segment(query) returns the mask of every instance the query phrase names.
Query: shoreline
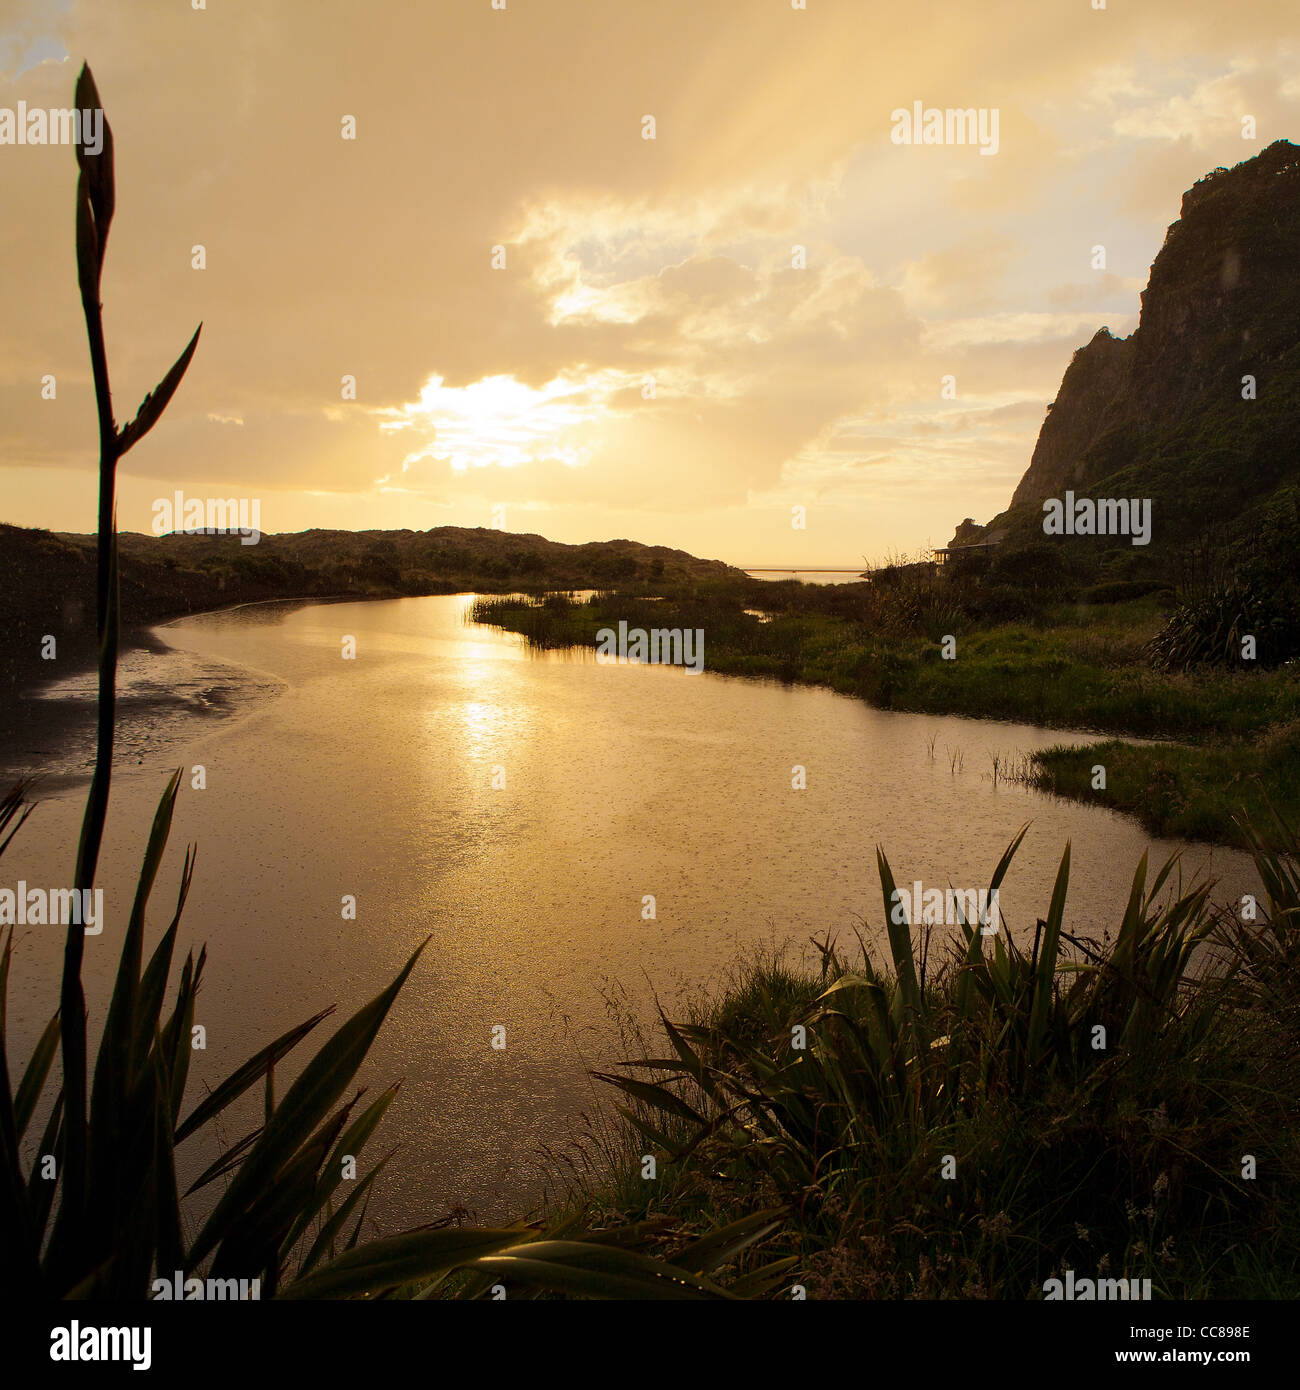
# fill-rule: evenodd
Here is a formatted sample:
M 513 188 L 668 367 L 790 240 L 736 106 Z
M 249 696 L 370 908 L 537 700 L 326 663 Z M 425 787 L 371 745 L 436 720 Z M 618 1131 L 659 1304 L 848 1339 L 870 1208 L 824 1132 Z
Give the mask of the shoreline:
M 284 682 L 272 673 L 227 661 L 209 662 L 166 642 L 158 633 L 194 614 L 179 614 L 165 621 L 139 626 L 122 635 L 119 648 L 115 772 L 124 773 L 143 760 L 155 740 L 169 742 L 178 725 L 190 719 L 217 720 L 238 717 L 244 704 L 259 699 Z M 7 781 L 27 780 L 38 788 L 59 792 L 86 786 L 93 770 L 97 693 L 96 662 L 85 659 L 64 660 L 57 675 L 20 687 L 0 711 L 0 766 Z M 161 687 L 155 687 L 140 659 L 175 662 Z M 250 605 L 232 603 L 214 611 L 226 611 Z M 186 690 L 186 678 L 198 678 L 193 689 Z M 302 602 L 294 599 L 267 602 Z
M 1001 702 L 990 705 L 988 690 L 961 686 L 952 669 L 894 657 L 881 689 L 872 688 L 859 663 L 849 669 L 826 663 L 822 646 L 845 641 L 844 630 L 813 631 L 797 658 L 715 643 L 712 673 L 830 689 L 881 710 L 1019 724 L 1062 734 L 1061 743 L 1034 755 L 1030 765 L 1011 770 L 1010 776 L 1037 790 L 1128 815 L 1154 835 L 1241 849 L 1243 840 L 1226 795 L 1237 797 L 1258 828 L 1269 834 L 1270 803 L 1290 819 L 1294 800 L 1277 791 L 1278 770 L 1300 763 L 1300 735 L 1289 724 L 1228 734 L 1212 727 L 1189 737 L 1186 708 L 1163 727 L 1136 729 L 1093 709 L 1068 723 L 1034 696 L 1048 688 L 1018 689 L 1015 684 L 1036 678 L 1028 662 L 998 648 L 1007 630 L 988 629 L 963 639 L 1000 657 Z M 38 740 L 61 744 L 76 736 L 85 720 L 79 701 L 44 698 L 51 686 L 94 670 L 94 654 L 82 648 L 62 660 L 60 675 L 18 685 L 0 715 L 0 761 L 13 768 L 15 750 L 48 757 L 50 749 L 18 746 L 30 742 L 33 716 Z M 571 609 L 550 614 L 547 631 L 520 617 L 540 611 L 533 599 L 510 601 L 525 590 L 502 594 L 457 586 L 455 594 L 475 594 L 492 602 L 494 611 L 473 620 L 519 634 L 543 649 L 589 650 L 594 639 L 580 627 L 587 615 Z M 177 612 L 154 622 L 136 624 L 121 636 L 123 665 L 142 652 L 158 655 L 173 651 L 157 634 L 187 618 L 277 604 L 326 604 L 447 595 L 340 594 L 290 595 L 229 602 Z M 1092 756 L 1098 746 L 1107 750 L 1110 787 L 1095 789 Z M 185 701 L 161 696 L 158 707 L 182 707 Z M 672 595 L 658 595 L 655 602 L 673 601 Z
M 1041 752 L 1011 774 L 1038 790 L 1127 815 L 1158 837 L 1244 848 L 1248 839 L 1237 819 L 1242 815 L 1274 847 L 1287 842 L 1286 824 L 1300 819 L 1300 699 L 1295 673 L 1284 667 L 1249 673 L 1165 674 L 1151 671 L 1137 659 L 1148 611 L 1143 600 L 1092 615 L 1065 607 L 1038 627 L 1018 621 L 968 630 L 961 638 L 963 661 L 940 661 L 936 644 L 919 634 L 895 638 L 842 617 L 789 609 L 765 622 L 742 618 L 724 603 L 678 598 L 678 610 L 644 611 L 631 596 L 615 595 L 596 605 L 542 605 L 485 600 L 476 608 L 476 620 L 515 632 L 542 648 L 595 648 L 598 630 L 616 616 L 654 626 L 704 626 L 715 631 L 708 667 L 712 672 L 829 688 L 883 710 L 1013 721 L 1062 734 L 1062 743 Z M 1106 749 L 1107 764 L 1093 763 L 1096 746 Z M 1071 733 L 1097 742 L 1069 744 Z

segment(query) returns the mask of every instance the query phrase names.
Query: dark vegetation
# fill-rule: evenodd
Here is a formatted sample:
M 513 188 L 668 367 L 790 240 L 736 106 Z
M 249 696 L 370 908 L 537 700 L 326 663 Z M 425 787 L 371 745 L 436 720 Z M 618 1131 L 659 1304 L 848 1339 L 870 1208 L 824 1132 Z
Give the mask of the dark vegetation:
M 641 582 L 647 584 L 737 573 L 719 562 L 702 561 L 681 551 L 622 540 L 568 546 L 536 536 L 494 530 L 443 527 L 425 531 L 350 532 L 321 530 L 264 537 L 247 547 L 234 535 L 174 534 L 158 537 L 127 533 L 118 537 L 123 634 L 188 613 L 271 599 L 344 597 L 371 598 L 467 592 L 535 592 Z M 0 692 L 93 662 L 97 650 L 94 625 L 95 537 L 61 534 L 0 524 L 0 628 L 9 635 L 0 658 Z M 57 638 L 58 662 L 42 660 L 41 643 L 46 634 Z
M 1154 532 L 1170 547 L 1194 542 L 1211 525 L 1231 542 L 1258 536 L 1273 500 L 1300 482 L 1294 413 L 1300 397 L 1300 280 L 1294 252 L 1300 241 L 1300 149 L 1281 139 L 1234 168 L 1213 171 L 1188 191 L 1151 269 L 1138 328 L 1128 339 L 1117 340 L 1105 329 L 1076 353 L 1045 421 L 1032 460 L 1005 513 L 967 535 L 969 540 L 1002 527 L 1029 534 L 1041 525 L 1041 501 L 1073 489 L 1077 496 L 1151 498 Z M 1136 552 L 1131 561 L 1139 568 L 1152 559 Z
M 1063 748 L 1039 755 L 1031 778 L 1042 788 L 1136 815 L 1153 833 L 1240 842 L 1234 816 L 1243 809 L 1269 827 L 1268 806 L 1300 818 L 1300 673 L 1294 660 L 1279 660 L 1296 615 L 1291 575 L 1277 570 L 1258 624 L 1260 658 L 1240 661 L 1238 645 L 1215 660 L 1170 661 L 1167 656 L 1202 590 L 1199 565 L 1184 579 L 1115 579 L 1089 555 L 1037 541 L 1021 546 L 1009 541 L 995 551 L 942 567 L 906 562 L 875 570 L 869 583 L 831 587 L 742 580 L 686 585 L 655 600 L 614 589 L 582 600 L 568 596 L 480 598 L 475 617 L 521 632 L 540 646 L 594 646 L 598 630 L 626 621 L 630 626 L 703 628 L 705 668 L 716 672 L 821 684 L 885 708 L 996 718 L 1178 742 Z M 1092 769 L 1099 761 L 1107 768 L 1107 786 L 1094 791 Z M 953 660 L 943 657 L 945 636 L 956 639 Z
M 1244 826 L 1267 892 L 1255 921 L 1207 908 L 1208 884 L 1173 887 L 1174 860 L 1149 879 L 1145 856 L 1134 875 L 1127 911 L 1102 941 L 1074 937 L 1068 927 L 1069 846 L 1049 905 L 1020 948 L 1002 931 L 987 942 L 974 925 L 929 931 L 890 923 L 893 871 L 878 850 L 883 915 L 875 922 L 886 956 L 821 941 L 821 972 L 790 968 L 779 956 L 747 962 L 730 987 L 686 1025 L 662 1020 L 663 1038 L 603 1079 L 623 1094 L 623 1155 L 613 1181 L 574 1190 L 579 1209 L 621 1212 L 625 1220 L 723 1221 L 758 1204 L 785 1203 L 793 1213 L 772 1244 L 813 1298 L 1041 1298 L 1050 1278 L 1150 1279 L 1153 1298 L 1296 1298 L 1300 1293 L 1300 889 L 1294 832 L 1279 826 L 1290 852 L 1274 855 Z M 654 1181 L 641 1178 L 644 1153 L 662 1155 Z M 1019 836 L 990 877 L 996 888 L 1010 867 Z

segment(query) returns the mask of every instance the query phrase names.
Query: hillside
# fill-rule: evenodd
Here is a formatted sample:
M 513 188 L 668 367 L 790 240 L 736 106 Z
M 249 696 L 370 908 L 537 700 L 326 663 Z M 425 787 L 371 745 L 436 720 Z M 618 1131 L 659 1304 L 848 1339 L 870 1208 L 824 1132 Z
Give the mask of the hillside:
M 1183 195 L 1180 219 L 1170 226 L 1141 299 L 1140 325 L 1127 339 L 1117 339 L 1104 327 L 1074 355 L 1042 427 L 1031 461 L 1006 510 L 983 528 L 962 525 L 957 545 L 1005 529 L 1010 540 L 1042 539 L 1043 502 L 1071 490 L 1078 496 L 1152 499 L 1152 545 L 1142 549 L 1113 538 L 1092 543 L 1092 550 L 1111 553 L 1126 571 L 1168 568 L 1179 548 L 1206 537 L 1224 544 L 1255 533 L 1267 514 L 1294 513 L 1300 473 L 1300 274 L 1300 148 L 1282 139 L 1234 168 L 1214 170 Z M 1244 377 L 1254 377 L 1254 399 L 1245 399 Z
M 722 562 L 697 559 L 683 551 L 621 539 L 570 546 L 532 534 L 441 526 L 427 531 L 311 531 L 262 537 L 256 545 L 244 546 L 232 535 L 174 534 L 158 537 L 124 532 L 120 537 L 120 578 L 124 632 L 191 612 L 268 599 L 315 597 L 391 597 L 468 591 L 508 592 L 688 581 L 740 574 Z M 53 663 L 41 660 L 40 645 L 45 634 L 56 636 L 60 677 L 94 658 L 94 535 L 61 534 L 0 524 L 0 629 L 7 637 L 0 655 L 0 692 L 11 691 L 54 673 Z

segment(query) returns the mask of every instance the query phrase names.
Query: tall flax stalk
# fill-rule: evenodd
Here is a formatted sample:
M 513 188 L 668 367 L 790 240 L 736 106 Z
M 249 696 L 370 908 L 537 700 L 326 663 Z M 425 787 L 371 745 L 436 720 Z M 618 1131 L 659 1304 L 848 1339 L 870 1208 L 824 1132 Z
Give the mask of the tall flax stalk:
M 383 1022 L 429 940 L 417 945 L 389 987 L 358 1009 L 314 1055 L 281 1097 L 273 1082 L 276 1066 L 333 1011 L 326 1008 L 285 1033 L 238 1067 L 182 1119 L 195 1005 L 207 952 L 189 953 L 182 969 L 171 1016 L 163 1014 L 164 993 L 195 860 L 188 851 L 170 924 L 144 964 L 145 914 L 168 841 L 181 770 L 176 769 L 157 807 L 126 928 L 92 1084 L 88 1089 L 86 1021 L 81 976 L 85 929 L 73 924 L 66 941 L 60 1004 L 11 1089 L 5 1045 L 5 999 L 13 933 L 0 933 L 0 1300 L 37 1292 L 78 1299 L 146 1297 L 178 1271 L 210 1270 L 213 1278 L 258 1276 L 268 1297 L 482 1296 L 497 1282 L 585 1297 L 732 1298 L 715 1273 L 776 1228 L 781 1212 L 758 1213 L 684 1245 L 652 1221 L 622 1228 L 617 1249 L 563 1221 L 551 1233 L 521 1222 L 498 1229 L 432 1223 L 377 1241 L 359 1243 L 372 1185 L 391 1156 L 391 1150 L 342 1198 L 345 1156 L 355 1161 L 399 1089 L 391 1085 L 353 1116 L 365 1088 L 345 1098 Z M 77 258 L 98 407 L 100 456 L 97 604 L 99 675 L 97 755 L 77 853 L 75 888 L 92 888 L 102 841 L 112 772 L 119 603 L 114 501 L 116 463 L 159 419 L 190 362 L 199 332 L 129 424 L 118 430 L 113 419 L 99 292 L 114 195 L 111 134 L 105 121 L 100 153 L 78 147 Z M 175 1149 L 209 1128 L 259 1082 L 266 1083 L 263 1125 L 221 1152 L 184 1194 L 177 1181 Z M 63 1077 L 29 1180 L 22 1170 L 21 1145 L 61 1044 Z M 182 1201 L 223 1178 L 226 1184 L 191 1242 L 186 1241 Z M 23 821 L 24 785 L 0 798 L 0 854 Z M 61 1154 L 59 1213 L 48 1246 L 43 1239 L 57 1189 L 42 1160 Z M 83 67 L 76 90 L 79 109 L 100 110 L 92 74 Z M 466 1273 L 463 1284 L 443 1287 L 457 1269 Z
M 80 834 L 73 885 L 79 891 L 93 886 L 107 812 L 112 769 L 120 608 L 118 583 L 115 490 L 117 461 L 156 424 L 183 376 L 196 347 L 201 326 L 160 384 L 144 399 L 134 419 L 119 430 L 114 421 L 103 326 L 100 288 L 108 234 L 115 206 L 112 134 L 88 65 L 83 65 L 76 87 L 75 104 L 79 111 L 100 113 L 103 144 L 97 154 L 88 149 L 85 128 L 76 150 L 79 173 L 76 200 L 76 248 L 79 286 L 87 330 L 97 407 L 100 451 L 97 562 L 98 709 L 95 765 Z M 70 1229 L 84 1218 L 87 1135 L 86 1106 L 87 1082 L 85 1007 L 81 976 L 85 930 L 73 923 L 67 932 L 61 992 L 60 1028 L 64 1078 L 66 1125 L 62 1201 L 52 1241 L 55 1253 L 64 1246 Z

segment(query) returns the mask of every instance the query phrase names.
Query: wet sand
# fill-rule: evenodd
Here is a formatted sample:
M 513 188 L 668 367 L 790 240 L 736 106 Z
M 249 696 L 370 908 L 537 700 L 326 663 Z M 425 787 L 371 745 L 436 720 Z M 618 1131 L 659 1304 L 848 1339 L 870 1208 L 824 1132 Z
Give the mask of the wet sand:
M 163 757 L 189 737 L 194 719 L 229 717 L 250 710 L 283 690 L 283 682 L 264 673 L 202 658 L 171 646 L 157 634 L 168 625 L 132 634 L 119 657 L 115 765 L 121 767 Z M 66 666 L 59 678 L 21 691 L 0 703 L 0 786 L 7 786 L 22 776 L 36 779 L 35 795 L 63 790 L 89 781 L 94 766 L 97 683 L 95 667 L 81 663 L 69 674 Z

